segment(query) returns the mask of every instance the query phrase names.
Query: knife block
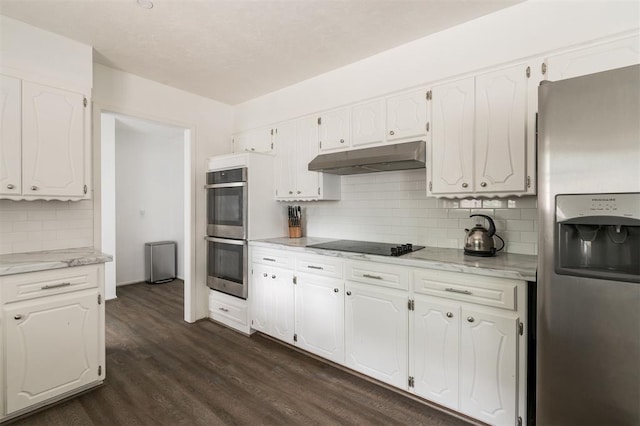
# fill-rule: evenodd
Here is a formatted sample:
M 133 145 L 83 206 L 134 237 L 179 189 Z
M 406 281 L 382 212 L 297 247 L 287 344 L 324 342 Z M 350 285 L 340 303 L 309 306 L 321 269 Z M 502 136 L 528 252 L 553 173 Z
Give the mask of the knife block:
M 296 225 L 298 226 L 289 226 L 289 238 L 301 238 L 302 236 L 302 230 L 300 225 Z

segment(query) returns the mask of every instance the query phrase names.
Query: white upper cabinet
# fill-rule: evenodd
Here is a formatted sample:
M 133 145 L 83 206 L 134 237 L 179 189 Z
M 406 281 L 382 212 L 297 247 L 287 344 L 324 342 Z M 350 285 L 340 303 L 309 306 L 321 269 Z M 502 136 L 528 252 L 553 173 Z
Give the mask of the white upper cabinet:
M 432 153 L 430 162 L 432 176 L 431 193 L 436 194 L 462 192 L 470 192 L 473 186 L 473 147 L 474 125 L 474 78 L 470 78 L 434 87 L 432 91 L 431 119 L 432 123 L 431 134 Z
M 589 74 L 632 65 L 640 63 L 640 35 L 636 35 L 607 43 L 587 48 L 572 51 L 548 57 L 546 61 L 547 70 L 546 71 L 548 80 L 555 81 Z
M 16 78 L 0 75 L 0 195 L 20 195 L 22 191 L 21 176 L 21 81 Z
M 336 110 L 327 112 L 318 117 L 317 121 L 318 127 L 318 132 L 319 148 L 320 152 L 340 150 L 346 149 L 350 147 L 350 110 L 346 108 Z
M 23 179 L 23 193 L 38 196 L 69 196 L 82 197 L 85 193 L 84 169 L 85 155 L 84 126 L 84 97 L 80 94 L 23 81 L 22 171 Z
M 527 112 L 527 76 L 526 67 L 517 66 L 481 75 L 476 78 L 476 94 L 475 99 L 476 109 L 475 150 L 475 193 L 495 192 L 524 192 L 526 188 L 526 178 Z
M 427 110 L 427 89 L 421 89 L 392 96 L 386 98 L 386 115 L 387 127 L 386 140 L 390 141 L 426 138 Z
M 537 93 L 538 73 L 534 76 L 527 65 L 520 64 L 515 66 L 433 87 L 430 112 L 432 120 L 428 196 L 470 196 L 479 194 L 489 196 L 528 195 L 535 194 L 535 122 Z
M 0 159 L 0 197 L 12 199 L 56 199 L 69 200 L 89 198 L 90 146 L 87 101 L 82 94 L 39 84 L 2 75 L 2 84 L 0 112 L 1 125 L 0 150 L 2 155 Z
M 276 159 L 276 200 L 316 200 L 327 199 L 331 200 L 340 198 L 340 180 L 338 176 L 315 172 L 308 170 L 308 163 L 318 155 L 318 125 L 316 116 L 308 116 L 299 119 L 286 122 L 277 126 Z
M 277 132 L 277 128 L 271 127 L 259 128 L 236 134 L 233 138 L 233 148 L 234 152 L 254 152 L 269 153 L 273 151 Z
M 364 145 L 382 143 L 385 139 L 384 99 L 379 99 L 366 103 L 357 105 L 352 108 L 351 115 L 352 141 L 352 146 L 357 147 Z

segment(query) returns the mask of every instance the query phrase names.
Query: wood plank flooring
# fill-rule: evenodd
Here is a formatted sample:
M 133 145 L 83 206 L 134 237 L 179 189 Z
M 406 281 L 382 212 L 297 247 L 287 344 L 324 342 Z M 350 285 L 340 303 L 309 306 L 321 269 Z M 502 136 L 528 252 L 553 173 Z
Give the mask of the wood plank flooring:
M 468 423 L 298 352 L 260 335 L 249 338 L 208 320 L 190 324 L 183 322 L 183 282 L 176 280 L 162 285 L 134 284 L 118 288 L 118 298 L 106 303 L 106 381 L 102 387 L 19 420 L 12 424 L 57 426 L 80 425 L 417 425 L 456 426 Z

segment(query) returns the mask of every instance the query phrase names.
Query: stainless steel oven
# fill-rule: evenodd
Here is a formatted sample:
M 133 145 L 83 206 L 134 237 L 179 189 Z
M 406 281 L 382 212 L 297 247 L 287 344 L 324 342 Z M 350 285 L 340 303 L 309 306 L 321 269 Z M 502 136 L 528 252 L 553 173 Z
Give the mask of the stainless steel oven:
M 226 170 L 211 171 L 207 173 L 207 185 L 205 186 L 207 195 L 207 236 L 236 239 L 247 239 L 247 167 L 240 167 Z
M 248 294 L 248 244 L 246 240 L 238 240 L 213 237 L 206 237 L 207 243 L 207 285 L 212 289 L 246 299 Z

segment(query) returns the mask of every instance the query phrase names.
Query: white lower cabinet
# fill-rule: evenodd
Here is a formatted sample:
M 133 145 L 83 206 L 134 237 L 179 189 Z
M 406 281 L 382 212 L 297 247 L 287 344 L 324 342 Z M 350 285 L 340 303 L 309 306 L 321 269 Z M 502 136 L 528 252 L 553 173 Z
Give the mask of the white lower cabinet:
M 285 269 L 256 264 L 253 268 L 252 316 L 251 327 L 256 330 L 289 343 L 293 343 L 294 329 L 294 299 L 293 272 Z
M 410 369 L 413 380 L 413 391 L 420 396 L 453 409 L 458 409 L 459 387 L 458 383 L 459 371 L 460 307 L 455 303 L 444 300 L 440 301 L 429 297 L 416 295 L 414 301 L 414 311 L 411 317 L 411 334 Z
M 488 313 L 473 309 L 463 308 L 460 329 L 460 411 L 470 416 L 491 424 L 510 425 L 517 424 L 517 352 L 519 319 L 514 314 Z
M 100 334 L 96 333 L 100 320 L 97 289 L 26 301 L 7 305 L 4 310 L 6 321 L 5 329 L 6 357 L 7 372 L 6 379 L 6 409 L 9 414 L 52 398 L 95 381 L 99 379 Z
M 0 374 L 0 419 L 16 416 L 98 384 L 104 379 L 105 342 L 104 325 L 103 278 L 104 270 L 102 265 L 89 265 L 56 270 L 12 275 L 0 277 L 0 321 L 3 325 L 1 330 L 0 339 L 3 352 L 0 357 L 4 374 Z
M 346 366 L 381 381 L 403 389 L 407 389 L 408 365 L 408 295 L 406 291 L 393 290 L 369 285 L 347 282 L 346 286 L 345 309 L 345 336 Z
M 300 348 L 338 363 L 344 363 L 344 282 L 340 279 L 332 278 L 311 274 L 299 273 L 296 278 L 297 282 L 295 290 L 295 323 L 296 345 Z
M 343 260 L 335 257 L 290 251 L 287 259 L 284 250 L 269 251 L 261 248 L 260 256 L 254 257 L 252 327 L 272 336 L 385 383 L 492 425 L 526 425 L 526 341 L 524 337 L 526 312 L 526 282 L 450 271 L 394 265 L 366 260 Z M 266 260 L 278 263 L 294 270 L 278 268 L 265 264 Z M 279 286 L 281 276 L 285 283 Z

